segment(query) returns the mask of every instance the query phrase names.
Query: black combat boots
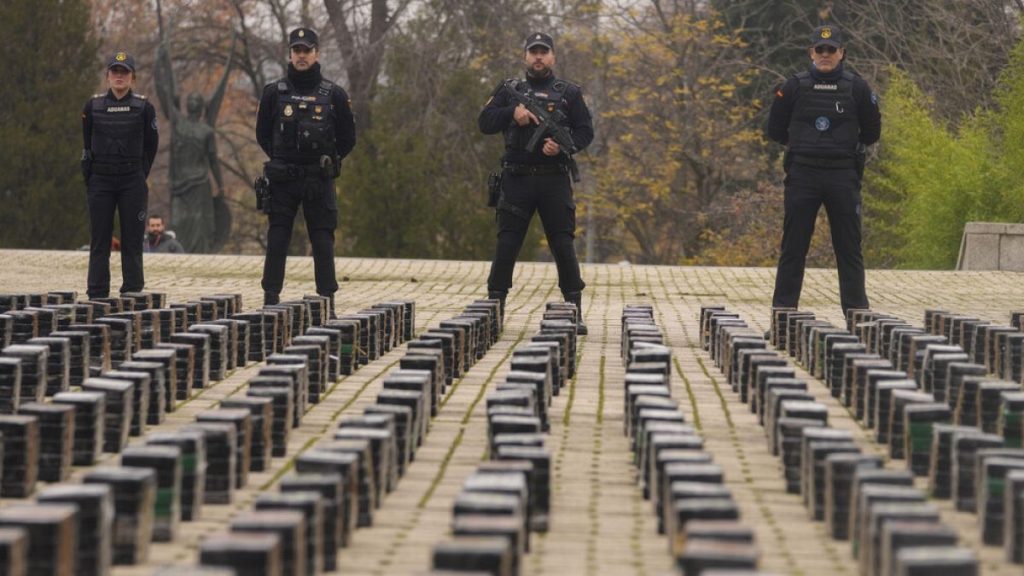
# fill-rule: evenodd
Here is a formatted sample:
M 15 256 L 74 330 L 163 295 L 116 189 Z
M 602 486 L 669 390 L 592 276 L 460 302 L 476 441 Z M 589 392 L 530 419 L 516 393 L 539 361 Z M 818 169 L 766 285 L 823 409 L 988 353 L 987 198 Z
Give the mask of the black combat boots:
M 327 298 L 328 298 L 328 317 L 331 321 L 337 319 L 335 308 L 335 297 L 333 293 L 329 295 L 320 295 Z
M 505 307 L 507 295 L 507 291 L 495 291 L 493 290 L 488 292 L 488 299 L 495 299 L 500 301 L 499 309 L 502 321 L 504 323 L 505 313 Z
M 577 331 L 578 335 L 588 335 L 588 330 L 583 320 L 582 297 L 582 292 L 565 293 L 564 295 L 565 301 L 576 305 L 578 312 L 578 318 Z
M 270 305 L 274 305 L 279 304 L 280 300 L 279 298 L 279 294 L 270 292 L 264 292 L 264 306 Z

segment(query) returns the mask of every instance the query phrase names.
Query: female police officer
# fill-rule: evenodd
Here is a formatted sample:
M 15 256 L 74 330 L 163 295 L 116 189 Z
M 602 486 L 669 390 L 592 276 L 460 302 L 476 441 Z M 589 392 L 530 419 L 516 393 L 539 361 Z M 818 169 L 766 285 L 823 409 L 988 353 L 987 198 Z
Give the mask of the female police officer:
M 108 60 L 106 76 L 108 92 L 94 95 L 85 105 L 82 113 L 84 145 L 82 167 L 86 182 L 91 235 L 87 287 L 89 299 L 109 297 L 110 273 L 109 266 L 115 210 L 119 213 L 121 236 L 122 283 L 120 293 L 141 291 L 144 286 L 143 263 L 142 259 L 148 197 L 147 178 L 158 148 L 158 136 L 155 109 L 143 95 L 133 93 L 132 86 L 135 79 L 134 58 L 122 50 Z

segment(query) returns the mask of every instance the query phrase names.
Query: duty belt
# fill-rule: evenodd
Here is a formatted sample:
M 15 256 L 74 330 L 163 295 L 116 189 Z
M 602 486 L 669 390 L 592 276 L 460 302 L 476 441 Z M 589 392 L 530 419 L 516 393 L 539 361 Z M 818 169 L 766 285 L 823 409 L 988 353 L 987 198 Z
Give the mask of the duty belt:
M 117 164 L 113 164 L 97 162 L 93 162 L 90 167 L 91 173 L 102 175 L 124 175 L 136 173 L 141 170 L 141 164 L 136 162 Z
M 512 175 L 520 176 L 521 175 L 537 175 L 560 174 L 567 174 L 570 168 L 564 164 L 515 164 L 507 163 L 502 167 Z
M 268 179 L 273 180 L 295 179 L 309 177 L 316 177 L 318 178 L 322 176 L 322 170 L 320 166 L 315 164 L 309 165 L 288 164 L 273 162 L 268 162 L 265 166 L 265 174 Z
M 820 158 L 797 154 L 792 154 L 792 162 L 799 165 L 829 169 L 844 169 L 857 167 L 857 161 L 852 158 Z

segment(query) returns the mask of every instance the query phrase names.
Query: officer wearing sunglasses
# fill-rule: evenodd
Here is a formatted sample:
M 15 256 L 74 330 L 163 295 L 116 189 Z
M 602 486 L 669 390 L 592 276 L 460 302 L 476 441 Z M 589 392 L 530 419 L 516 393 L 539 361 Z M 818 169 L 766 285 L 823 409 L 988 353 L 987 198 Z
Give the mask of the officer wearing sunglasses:
M 781 253 L 777 270 L 773 307 L 798 307 L 807 255 L 819 209 L 824 204 L 831 230 L 832 242 L 838 268 L 841 307 L 845 310 L 868 307 L 861 242 L 861 183 L 865 147 L 878 141 L 882 129 L 877 98 L 865 80 L 844 67 L 846 53 L 841 32 L 836 26 L 821 26 L 814 30 L 808 52 L 811 62 L 810 68 L 790 78 L 776 90 L 767 125 L 767 136 L 786 147 L 784 166 L 786 171 L 784 196 L 785 212 Z

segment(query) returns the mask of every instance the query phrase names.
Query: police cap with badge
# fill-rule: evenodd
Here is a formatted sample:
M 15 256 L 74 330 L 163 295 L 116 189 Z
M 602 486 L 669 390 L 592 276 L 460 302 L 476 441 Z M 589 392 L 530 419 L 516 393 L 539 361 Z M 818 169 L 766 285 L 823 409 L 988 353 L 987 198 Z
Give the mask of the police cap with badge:
M 811 46 L 816 47 L 820 45 L 827 45 L 838 49 L 843 47 L 843 37 L 840 29 L 832 25 L 825 25 L 815 28 L 811 36 Z
M 535 32 L 526 37 L 524 44 L 525 51 L 527 51 L 536 46 L 542 46 L 552 51 L 554 50 L 554 43 L 551 36 L 542 32 Z
M 289 47 L 292 48 L 296 46 L 303 46 L 307 48 L 318 48 L 318 35 L 314 30 L 304 27 L 293 29 L 289 35 Z
M 119 67 L 124 68 L 133 73 L 136 71 L 134 57 L 124 51 L 118 51 L 109 58 L 107 62 L 107 69 L 110 70 Z

